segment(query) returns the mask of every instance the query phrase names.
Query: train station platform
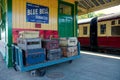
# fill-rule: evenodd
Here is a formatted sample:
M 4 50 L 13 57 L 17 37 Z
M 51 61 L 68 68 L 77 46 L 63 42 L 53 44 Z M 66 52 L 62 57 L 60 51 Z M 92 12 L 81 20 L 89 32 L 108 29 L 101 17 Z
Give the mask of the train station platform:
M 20 71 L 16 72 L 13 68 L 8 69 L 2 59 L 0 55 L 0 80 L 120 80 L 120 58 L 115 56 L 103 55 L 105 54 L 100 55 L 97 53 L 81 51 L 81 58 L 78 59 L 73 61 L 72 63 L 64 63 L 48 67 L 47 70 L 46 75 L 44 77 L 34 76 L 36 77 L 31 76 L 29 72 L 18 72 Z

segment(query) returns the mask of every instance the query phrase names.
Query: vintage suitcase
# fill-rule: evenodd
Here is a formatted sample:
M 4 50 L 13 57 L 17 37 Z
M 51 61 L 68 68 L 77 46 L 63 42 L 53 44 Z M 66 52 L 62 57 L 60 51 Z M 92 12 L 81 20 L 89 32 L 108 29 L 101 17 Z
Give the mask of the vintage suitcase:
M 41 48 L 42 44 L 41 46 L 41 39 L 39 38 L 31 38 L 29 39 L 25 38 L 27 39 L 18 38 L 17 42 L 19 47 L 24 50 L 31 49 Z
M 37 49 L 32 49 L 24 50 L 23 53 L 23 61 L 24 65 L 28 66 L 31 65 L 40 63 L 45 61 L 46 60 L 46 56 L 45 49 L 41 48 Z
M 62 53 L 60 48 L 58 49 L 47 50 L 47 60 L 53 60 L 60 59 L 62 57 Z
M 60 38 L 60 46 L 77 46 L 77 42 L 78 42 L 76 37 L 70 37 L 68 38 Z
M 42 47 L 48 49 L 46 50 L 57 49 L 59 48 L 59 40 L 57 39 L 51 39 L 53 40 L 48 39 L 46 40 L 42 40 Z
M 69 37 L 68 40 L 68 46 L 77 46 L 77 43 L 78 41 L 76 37 Z
M 19 33 L 19 38 L 39 38 L 39 31 L 22 31 L 20 32 Z
M 68 46 L 68 39 L 66 38 L 60 38 L 59 45 L 62 46 Z
M 62 51 L 62 55 L 65 57 L 67 57 L 74 56 L 78 54 L 78 51 L 77 46 L 73 46 L 75 47 L 61 47 Z

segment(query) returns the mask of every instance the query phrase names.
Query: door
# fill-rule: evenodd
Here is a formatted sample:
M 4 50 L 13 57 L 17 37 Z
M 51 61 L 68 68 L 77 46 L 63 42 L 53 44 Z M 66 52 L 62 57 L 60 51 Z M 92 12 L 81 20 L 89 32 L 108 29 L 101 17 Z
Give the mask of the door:
M 90 46 L 92 50 L 96 51 L 98 47 L 98 43 L 96 42 L 98 41 L 97 38 L 97 27 L 98 29 L 97 24 L 97 17 L 95 18 L 93 18 L 90 23 Z
M 58 18 L 59 22 L 58 20 L 59 24 L 58 22 L 58 28 L 59 36 L 62 37 L 73 37 L 74 35 L 74 25 L 73 12 L 72 14 L 73 10 L 73 5 L 67 3 L 61 2 L 59 5 L 59 18 L 58 16 L 59 20 Z

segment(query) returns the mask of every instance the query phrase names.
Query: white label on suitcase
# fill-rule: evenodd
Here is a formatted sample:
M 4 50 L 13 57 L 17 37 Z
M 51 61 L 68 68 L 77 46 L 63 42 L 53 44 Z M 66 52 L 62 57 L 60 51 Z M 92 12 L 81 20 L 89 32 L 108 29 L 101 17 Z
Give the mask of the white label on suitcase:
M 77 42 L 77 38 L 75 37 L 72 37 L 68 38 L 68 46 L 76 46 L 78 41 Z

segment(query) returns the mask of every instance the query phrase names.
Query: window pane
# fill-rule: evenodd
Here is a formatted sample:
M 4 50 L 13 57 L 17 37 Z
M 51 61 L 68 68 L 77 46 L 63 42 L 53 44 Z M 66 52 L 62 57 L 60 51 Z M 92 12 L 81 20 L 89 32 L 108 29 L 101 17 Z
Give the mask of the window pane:
M 102 24 L 101 26 L 100 24 L 100 34 L 105 34 L 106 32 L 106 24 Z
M 120 35 L 120 26 L 112 26 L 111 35 Z
M 66 5 L 62 4 L 60 4 L 60 14 L 62 14 L 71 15 L 72 11 L 71 10 L 71 6 Z
M 87 35 L 87 27 L 83 27 L 83 35 Z
M 118 20 L 118 24 L 120 24 L 120 20 Z
M 113 21 L 112 20 L 111 25 L 115 25 L 115 21 Z

